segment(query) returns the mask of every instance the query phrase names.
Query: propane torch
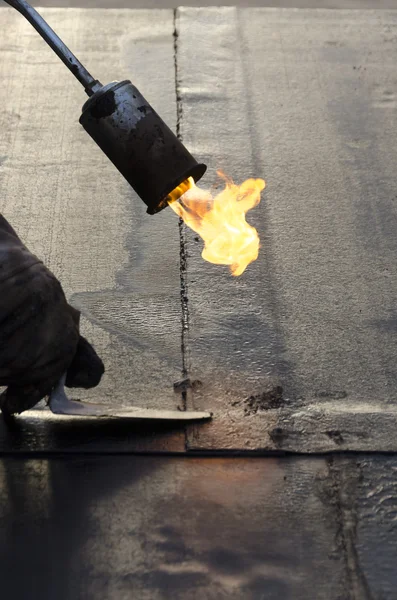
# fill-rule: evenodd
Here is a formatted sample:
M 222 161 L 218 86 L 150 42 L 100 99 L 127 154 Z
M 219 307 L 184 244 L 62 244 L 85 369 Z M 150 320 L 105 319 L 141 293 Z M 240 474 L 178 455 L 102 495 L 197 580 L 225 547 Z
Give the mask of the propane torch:
M 115 81 L 105 85 L 93 77 L 36 10 L 25 0 L 5 0 L 5 2 L 17 10 L 26 18 L 83 86 L 89 98 L 83 106 L 79 122 L 133 188 L 147 206 L 147 213 L 155 214 L 167 206 L 170 199 L 177 200 L 189 187 L 187 183 L 190 177 L 196 182 L 203 176 L 206 170 L 206 165 L 198 163 L 138 90 L 129 80 Z

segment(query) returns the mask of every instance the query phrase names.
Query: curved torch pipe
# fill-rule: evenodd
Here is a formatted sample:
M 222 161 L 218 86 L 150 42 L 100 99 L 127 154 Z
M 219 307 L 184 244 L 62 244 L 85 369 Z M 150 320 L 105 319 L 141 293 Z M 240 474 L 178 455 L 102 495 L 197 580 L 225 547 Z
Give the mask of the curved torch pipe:
M 91 75 L 47 23 L 35 9 L 25 0 L 4 0 L 7 4 L 14 8 L 24 16 L 42 37 L 83 86 L 88 96 L 92 96 L 97 91 L 101 89 L 102 85 L 99 81 L 94 79 Z

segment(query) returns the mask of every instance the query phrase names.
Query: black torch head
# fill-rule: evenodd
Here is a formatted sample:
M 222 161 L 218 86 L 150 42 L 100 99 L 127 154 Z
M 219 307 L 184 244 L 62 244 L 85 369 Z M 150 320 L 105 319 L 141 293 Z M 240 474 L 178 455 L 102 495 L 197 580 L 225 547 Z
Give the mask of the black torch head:
M 198 163 L 130 81 L 109 83 L 98 91 L 84 104 L 80 122 L 84 128 L 117 168 L 145 203 L 149 214 L 155 214 L 167 206 L 169 195 L 180 186 L 191 177 L 196 183 L 206 171 L 206 165 Z

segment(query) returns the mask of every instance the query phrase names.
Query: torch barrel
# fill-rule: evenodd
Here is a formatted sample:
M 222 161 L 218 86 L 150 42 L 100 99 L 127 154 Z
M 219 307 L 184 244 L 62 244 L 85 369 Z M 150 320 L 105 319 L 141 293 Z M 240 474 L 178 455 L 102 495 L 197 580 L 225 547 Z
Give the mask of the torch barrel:
M 88 96 L 91 96 L 103 86 L 99 81 L 94 79 L 90 73 L 85 68 L 58 36 L 36 10 L 25 0 L 5 0 L 5 2 L 14 8 L 24 16 L 31 24 L 84 87 Z
M 184 191 L 181 184 L 191 176 L 196 183 L 206 171 L 206 166 L 197 162 L 139 91 L 129 80 L 109 83 L 85 102 L 79 122 L 134 189 L 147 206 L 149 214 L 154 214 L 168 206 L 167 196 L 179 188 L 178 198 Z

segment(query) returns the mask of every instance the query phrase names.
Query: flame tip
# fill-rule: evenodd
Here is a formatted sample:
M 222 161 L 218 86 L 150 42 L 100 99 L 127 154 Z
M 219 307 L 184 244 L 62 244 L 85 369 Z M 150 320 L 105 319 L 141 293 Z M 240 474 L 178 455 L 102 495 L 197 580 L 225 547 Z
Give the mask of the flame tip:
M 215 264 L 228 265 L 232 276 L 240 276 L 252 261 L 257 260 L 260 244 L 258 233 L 246 220 L 246 213 L 260 202 L 260 193 L 266 186 L 265 180 L 258 178 L 247 179 L 240 185 L 235 184 L 220 168 L 216 174 L 225 181 L 225 188 L 214 197 L 210 192 L 202 190 L 196 185 L 192 177 L 181 183 L 167 198 L 169 204 L 179 217 L 204 240 L 203 259 Z

